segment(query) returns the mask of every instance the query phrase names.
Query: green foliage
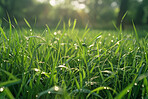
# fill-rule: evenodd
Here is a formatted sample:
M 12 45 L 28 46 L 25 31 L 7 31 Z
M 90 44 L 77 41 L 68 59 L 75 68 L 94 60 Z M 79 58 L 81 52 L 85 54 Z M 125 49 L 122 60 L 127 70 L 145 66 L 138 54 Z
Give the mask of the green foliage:
M 41 30 L 35 29 L 32 31 L 31 27 L 28 21 L 24 19 L 29 29 L 24 28 L 17 30 L 10 26 L 11 30 L 3 29 L 5 28 L 0 27 L 0 82 L 0 98 L 25 98 L 23 99 L 38 98 L 40 99 L 45 98 L 62 99 L 77 98 L 85 99 L 88 98 L 109 98 L 113 99 L 114 98 L 118 99 L 121 98 L 126 99 L 135 98 L 147 98 L 148 88 L 147 72 L 148 70 L 148 43 L 147 35 L 143 38 L 138 35 L 139 31 L 134 27 L 135 36 L 130 32 L 122 32 L 122 34 L 114 31 L 89 30 L 87 27 L 83 30 L 79 30 L 75 28 L 76 24 L 76 19 L 73 23 L 70 19 L 67 27 L 64 23 L 63 29 L 59 30 L 60 21 L 55 29 L 50 29 L 47 24 L 45 30 Z

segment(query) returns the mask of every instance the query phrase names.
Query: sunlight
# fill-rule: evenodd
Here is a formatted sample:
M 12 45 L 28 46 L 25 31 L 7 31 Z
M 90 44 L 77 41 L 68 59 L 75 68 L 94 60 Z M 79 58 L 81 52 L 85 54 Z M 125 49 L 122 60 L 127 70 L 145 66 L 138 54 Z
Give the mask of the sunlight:
M 53 6 L 54 6 L 64 3 L 65 0 L 50 0 L 49 3 Z
M 43 3 L 47 0 L 37 0 L 37 2 Z
M 136 0 L 139 2 L 143 2 L 143 0 Z
M 81 9 L 79 10 L 84 9 L 86 8 L 86 5 L 81 3 L 81 4 L 77 1 L 72 1 L 71 3 L 74 7 L 74 9 Z
M 118 6 L 117 2 L 112 2 L 111 5 L 111 7 L 117 7 Z

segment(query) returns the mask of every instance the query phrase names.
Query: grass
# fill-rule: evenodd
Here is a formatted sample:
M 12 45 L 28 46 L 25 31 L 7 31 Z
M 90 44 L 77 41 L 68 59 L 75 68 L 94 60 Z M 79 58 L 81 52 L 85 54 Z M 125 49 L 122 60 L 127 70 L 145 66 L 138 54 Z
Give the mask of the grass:
M 10 20 L 9 19 L 10 26 L 10 30 L 0 27 L 1 34 L 0 35 L 0 98 L 8 98 L 12 99 L 16 98 L 23 99 L 33 99 L 37 98 L 40 99 L 44 98 L 63 99 L 78 99 L 76 98 L 85 99 L 99 99 L 97 98 L 106 99 L 128 99 L 141 99 L 148 98 L 148 35 L 140 37 L 137 30 L 134 25 L 134 32 L 110 31 L 89 30 L 87 27 L 83 30 L 75 29 L 76 21 L 73 22 L 69 21 L 68 27 L 63 24 L 63 29 L 58 31 L 58 25 L 54 30 L 50 30 L 50 29 L 47 25 L 44 31 L 40 32 L 37 30 L 32 29 L 26 19 L 24 19 L 30 29 L 18 29 L 12 28 Z

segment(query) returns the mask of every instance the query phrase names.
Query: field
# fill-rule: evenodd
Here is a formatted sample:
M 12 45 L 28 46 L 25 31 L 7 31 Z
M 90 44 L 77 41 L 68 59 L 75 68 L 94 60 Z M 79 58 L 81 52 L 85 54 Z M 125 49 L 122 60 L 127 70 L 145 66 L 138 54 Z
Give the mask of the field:
M 137 31 L 133 24 L 133 31 L 122 31 L 122 29 L 109 31 L 101 30 L 92 30 L 88 28 L 80 29 L 75 29 L 76 21 L 72 22 L 74 23 L 69 22 L 68 26 L 64 24 L 62 29 L 58 29 L 58 24 L 55 29 L 51 29 L 46 25 L 45 30 L 32 29 L 28 22 L 26 21 L 28 28 L 18 28 L 16 29 L 10 25 L 9 29 L 7 29 L 0 27 L 0 94 L 1 99 L 7 98 L 14 99 L 36 99 L 34 98 L 43 99 L 99 99 L 97 98 L 106 99 L 147 99 L 148 97 L 148 38 L 147 31 Z

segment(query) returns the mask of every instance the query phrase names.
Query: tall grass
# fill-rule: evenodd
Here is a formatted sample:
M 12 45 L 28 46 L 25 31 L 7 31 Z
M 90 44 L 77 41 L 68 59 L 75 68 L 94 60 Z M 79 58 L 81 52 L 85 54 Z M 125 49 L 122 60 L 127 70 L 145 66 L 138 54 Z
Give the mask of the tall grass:
M 16 29 L 11 27 L 11 21 L 10 24 L 10 29 L 9 31 L 1 27 L 0 28 L 0 70 L 0 98 L 8 98 L 12 99 L 17 98 L 27 99 L 42 98 L 68 99 L 70 98 L 75 99 L 79 98 L 83 99 L 87 98 L 94 99 L 101 98 L 112 99 L 114 98 L 119 99 L 123 98 L 124 99 L 138 99 L 142 98 L 143 99 L 148 97 L 148 42 L 148 35 L 144 38 L 139 38 L 135 26 L 134 28 L 136 35 L 133 33 L 124 33 L 112 31 L 100 31 L 89 30 L 87 27 L 83 30 L 79 30 L 75 29 L 76 24 L 76 20 L 72 23 L 69 19 L 68 26 L 63 23 L 63 30 L 58 30 L 58 26 L 53 31 L 46 25 L 44 32 L 39 32 L 36 30 L 32 29 L 31 25 L 24 19 L 29 28 L 30 29 Z M 61 24 L 59 21 L 58 25 Z M 17 25 L 17 21 L 15 20 L 15 21 Z

